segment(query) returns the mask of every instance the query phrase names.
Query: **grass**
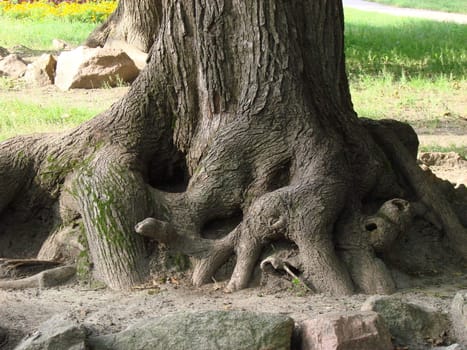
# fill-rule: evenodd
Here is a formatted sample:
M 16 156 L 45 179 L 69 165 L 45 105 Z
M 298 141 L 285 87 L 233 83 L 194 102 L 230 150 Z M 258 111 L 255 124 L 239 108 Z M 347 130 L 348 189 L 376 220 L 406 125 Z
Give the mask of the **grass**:
M 467 4 L 466 0 L 370 0 L 370 1 L 384 4 L 393 6 L 411 8 L 426 9 L 447 12 L 462 13 L 467 14 Z
M 375 119 L 390 118 L 410 122 L 417 130 L 430 133 L 441 130 L 456 131 L 467 135 L 467 126 L 465 121 L 467 106 L 465 95 L 467 88 L 467 47 L 463 44 L 465 40 L 465 26 L 456 24 L 390 16 L 373 13 L 369 17 L 367 13 L 346 8 L 345 12 L 346 18 L 346 49 L 347 67 L 354 107 L 359 115 Z
M 2 98 L 0 93 L 0 141 L 7 139 L 18 134 L 29 134 L 39 132 L 62 131 L 78 125 L 96 115 L 100 111 L 80 108 L 71 108 L 58 104 L 41 104 L 24 102 L 19 100 L 9 100 Z
M 10 48 L 18 45 L 22 45 L 33 50 L 52 50 L 52 39 L 61 39 L 70 44 L 74 45 L 78 45 L 84 41 L 87 36 L 94 28 L 95 24 L 76 22 L 67 22 L 59 20 L 48 20 L 39 22 L 35 22 L 28 20 L 16 20 L 3 17 L 0 16 L 0 46 Z
M 346 51 L 348 72 L 351 80 L 372 78 L 385 79 L 389 77 L 394 81 L 425 80 L 429 82 L 439 79 L 465 79 L 467 75 L 467 64 L 466 29 L 464 25 L 409 18 L 404 18 L 374 13 L 370 16 L 365 12 L 346 8 L 345 12 L 346 20 Z

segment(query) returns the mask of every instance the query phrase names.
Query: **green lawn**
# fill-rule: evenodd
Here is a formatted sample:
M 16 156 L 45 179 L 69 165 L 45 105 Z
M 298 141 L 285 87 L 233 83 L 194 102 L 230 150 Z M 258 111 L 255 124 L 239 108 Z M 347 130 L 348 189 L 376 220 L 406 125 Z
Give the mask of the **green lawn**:
M 9 138 L 18 134 L 28 134 L 40 132 L 46 132 L 67 130 L 84 122 L 100 112 L 98 109 L 91 110 L 86 108 L 81 108 L 69 107 L 62 105 L 57 101 L 47 102 L 46 100 L 43 104 L 26 102 L 18 100 L 9 100 L 2 97 L 0 89 L 0 141 Z
M 389 76 L 395 80 L 425 79 L 431 81 L 439 79 L 465 79 L 467 75 L 467 29 L 465 25 L 409 18 L 404 18 L 374 13 L 370 16 L 365 12 L 346 8 L 345 12 L 346 36 L 346 52 L 348 69 L 351 80 L 372 77 L 380 77 L 384 78 Z
M 369 16 L 364 12 L 347 8 L 345 12 L 346 18 L 346 48 L 347 66 L 354 105 L 359 115 L 374 118 L 391 118 L 408 121 L 417 126 L 435 126 L 445 121 L 460 124 L 460 117 L 465 117 L 466 108 L 465 95 L 467 88 L 467 63 L 466 26 L 455 24 L 408 18 L 403 18 L 373 13 Z
M 435 10 L 440 11 L 447 12 L 462 13 L 467 14 L 467 0 L 368 0 L 370 1 L 399 7 L 414 8 Z
M 22 45 L 34 50 L 52 50 L 52 39 L 61 39 L 71 44 L 76 45 L 81 43 L 93 29 L 95 25 L 89 23 L 73 22 L 68 22 L 57 20 L 51 20 L 40 22 L 35 22 L 27 20 L 16 20 L 3 17 L 0 17 L 0 46 L 10 48 L 18 45 Z

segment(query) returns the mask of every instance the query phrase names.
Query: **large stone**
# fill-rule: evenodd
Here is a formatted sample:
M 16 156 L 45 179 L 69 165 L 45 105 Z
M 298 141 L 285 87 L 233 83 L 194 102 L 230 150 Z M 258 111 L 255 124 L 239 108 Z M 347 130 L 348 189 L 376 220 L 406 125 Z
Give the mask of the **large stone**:
M 64 50 L 68 50 L 71 49 L 71 45 L 70 45 L 66 42 L 64 40 L 58 39 L 53 39 L 52 42 L 52 47 L 56 50 L 60 51 Z
M 393 348 L 389 331 L 381 317 L 376 312 L 349 312 L 347 313 L 329 314 L 313 319 L 303 321 L 300 325 L 299 330 L 299 335 L 301 339 L 301 344 L 300 349 L 307 350 L 392 350 Z
M 435 347 L 431 349 L 433 350 L 465 350 L 467 349 L 463 346 L 459 344 L 455 343 L 456 344 L 452 344 L 448 346 Z
M 467 290 L 463 290 L 458 292 L 455 296 L 451 305 L 451 318 L 453 325 L 454 334 L 458 342 L 466 346 L 467 346 Z
M 44 86 L 49 85 L 54 83 L 54 79 L 57 60 L 51 55 L 49 54 L 44 54 L 32 63 L 28 65 L 25 73 L 24 78 L 27 82 L 33 85 L 40 86 Z
M 25 338 L 21 342 L 15 349 L 16 350 L 81 350 L 85 350 L 86 348 L 85 342 L 86 336 L 86 330 L 75 321 L 72 320 L 65 315 L 56 315 L 41 325 L 38 330 Z
M 11 54 L 0 60 L 0 76 L 5 76 L 17 79 L 23 76 L 26 70 L 27 65 L 17 54 Z
M 239 350 L 266 349 L 283 350 L 290 349 L 291 339 L 294 324 L 293 320 L 285 316 L 236 311 L 206 311 L 194 313 L 184 312 L 164 316 L 160 318 L 140 323 L 119 333 L 89 339 L 90 348 L 94 350 L 125 350 L 129 349 L 150 350 L 180 350 L 184 349 L 199 350 Z
M 58 56 L 55 80 L 55 85 L 64 91 L 73 88 L 100 88 L 106 86 L 112 87 L 124 82 L 132 82 L 140 72 L 129 56 L 121 50 L 98 48 L 89 48 L 81 46 L 74 50 L 63 52 Z
M 134 62 L 137 67 L 141 70 L 145 67 L 148 56 L 148 54 L 142 51 L 122 40 L 108 39 L 105 44 L 104 48 L 123 50 Z
M 374 311 L 384 318 L 387 325 L 396 345 L 407 346 L 414 348 L 424 348 L 433 344 L 441 344 L 448 340 L 447 335 L 451 327 L 451 323 L 447 314 L 436 310 L 424 305 L 419 305 L 408 302 L 396 297 L 386 296 L 372 296 L 362 306 L 362 311 Z

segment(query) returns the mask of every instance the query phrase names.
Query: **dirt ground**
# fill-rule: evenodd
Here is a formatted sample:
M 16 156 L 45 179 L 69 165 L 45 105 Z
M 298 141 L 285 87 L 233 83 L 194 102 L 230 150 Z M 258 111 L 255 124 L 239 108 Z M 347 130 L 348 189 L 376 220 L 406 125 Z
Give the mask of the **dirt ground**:
M 170 278 L 165 282 L 160 281 L 150 288 L 136 290 L 129 292 L 116 292 L 101 288 L 92 288 L 87 285 L 73 281 L 64 286 L 49 289 L 9 290 L 0 290 L 0 326 L 10 331 L 10 341 L 6 344 L 0 345 L 0 349 L 12 349 L 14 344 L 25 334 L 32 332 L 41 323 L 55 314 L 67 314 L 101 334 L 115 332 L 141 320 L 183 310 L 246 310 L 286 314 L 298 321 L 324 313 L 348 310 L 358 310 L 368 296 L 360 295 L 338 298 L 325 295 L 304 295 L 304 291 L 286 279 L 281 280 L 282 288 L 272 290 L 267 288 L 252 288 L 228 295 L 222 291 L 222 283 L 215 283 L 199 288 L 194 288 L 185 283 L 183 278 Z M 422 303 L 447 311 L 455 293 L 461 289 L 467 289 L 467 276 L 465 267 L 462 271 L 453 272 L 423 280 L 416 286 L 407 287 L 403 275 L 397 278 L 401 290 L 396 294 L 415 302 Z M 21 98 L 33 102 L 58 100 L 70 106 L 92 107 L 98 105 L 105 109 L 117 99 L 124 95 L 128 88 L 88 90 L 75 90 L 68 92 L 61 92 L 53 86 L 44 88 L 28 88 L 0 91 L 1 96 L 15 98 L 21 93 Z M 447 161 L 434 164 L 431 168 L 441 176 L 454 182 L 467 184 L 467 167 L 465 162 Z M 420 135 L 421 142 L 429 145 L 433 141 L 467 145 L 467 127 L 465 132 L 447 135 L 441 134 Z
M 74 282 L 61 287 L 41 290 L 37 289 L 21 290 L 0 290 L 0 326 L 10 331 L 10 341 L 2 349 L 12 349 L 12 345 L 24 335 L 33 332 L 39 324 L 56 314 L 65 314 L 90 328 L 94 333 L 105 334 L 118 331 L 140 321 L 184 310 L 242 310 L 283 314 L 291 317 L 297 322 L 331 312 L 350 311 L 357 311 L 369 296 L 360 294 L 348 297 L 333 297 L 326 295 L 303 295 L 302 291 L 284 279 L 284 290 L 274 291 L 260 287 L 247 289 L 231 294 L 223 293 L 221 284 L 215 283 L 207 285 L 202 288 L 195 288 L 173 280 L 149 289 L 137 290 L 130 292 L 117 292 L 104 289 L 92 289 Z M 467 275 L 453 274 L 421 281 L 418 286 L 400 290 L 396 295 L 414 303 L 426 305 L 447 312 L 453 297 L 458 290 L 467 289 Z

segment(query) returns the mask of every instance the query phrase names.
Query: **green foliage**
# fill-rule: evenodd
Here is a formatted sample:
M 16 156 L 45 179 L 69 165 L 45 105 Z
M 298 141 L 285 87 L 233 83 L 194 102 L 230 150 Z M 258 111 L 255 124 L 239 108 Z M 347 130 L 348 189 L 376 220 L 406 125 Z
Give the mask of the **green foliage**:
M 410 8 L 427 9 L 448 12 L 462 13 L 467 14 L 467 1 L 463 0 L 370 0 L 370 1 L 384 4 L 393 6 Z

